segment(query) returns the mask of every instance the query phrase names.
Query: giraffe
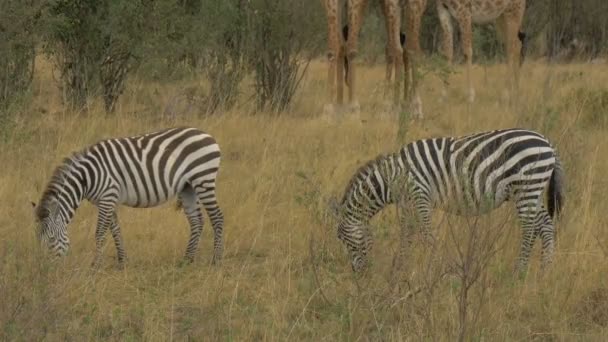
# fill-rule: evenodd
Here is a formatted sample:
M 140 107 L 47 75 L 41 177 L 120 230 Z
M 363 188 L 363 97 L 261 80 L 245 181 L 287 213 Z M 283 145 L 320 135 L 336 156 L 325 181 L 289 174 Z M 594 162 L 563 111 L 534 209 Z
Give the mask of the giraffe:
M 354 61 L 358 53 L 358 37 L 362 24 L 365 10 L 367 6 L 368 0 L 321 0 L 325 8 L 328 26 L 328 83 L 328 89 L 329 101 L 325 108 L 325 112 L 335 112 L 335 105 L 339 106 L 343 105 L 343 87 L 345 82 L 348 87 L 349 108 L 358 113 L 360 107 L 355 95 L 356 87 L 356 67 Z M 385 18 L 388 41 L 387 45 L 390 52 L 390 63 L 394 64 L 395 74 L 400 74 L 403 69 L 403 50 L 399 41 L 401 15 L 400 11 L 399 0 L 380 0 Z M 346 1 L 347 25 L 343 27 L 340 25 L 341 17 L 340 12 L 342 1 Z M 401 84 L 400 78 L 396 76 L 394 84 L 394 101 L 398 103 Z
M 461 35 L 461 42 L 466 62 L 466 75 L 468 87 L 468 100 L 471 104 L 475 98 L 475 90 L 472 84 L 471 76 L 472 56 L 472 23 L 481 24 L 486 24 L 494 21 L 505 46 L 507 57 L 507 66 L 510 91 L 512 95 L 516 95 L 519 79 L 519 69 L 521 64 L 525 34 L 520 31 L 525 9 L 525 0 L 437 0 L 436 5 L 443 34 L 443 53 L 450 64 L 452 63 L 453 53 L 453 31 L 452 18 L 457 22 Z

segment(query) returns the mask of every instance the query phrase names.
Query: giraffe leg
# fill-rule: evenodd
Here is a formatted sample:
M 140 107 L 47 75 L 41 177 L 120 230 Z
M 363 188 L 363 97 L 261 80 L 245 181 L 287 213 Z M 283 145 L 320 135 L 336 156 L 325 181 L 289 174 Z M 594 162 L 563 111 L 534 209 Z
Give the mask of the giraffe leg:
M 328 86 L 328 102 L 325 106 L 324 111 L 328 114 L 334 114 L 335 110 L 334 106 L 336 99 L 338 105 L 341 105 L 343 100 L 343 89 L 342 80 L 337 80 L 337 75 L 340 52 L 342 41 L 339 30 L 339 0 L 322 0 L 325 6 L 328 28 L 328 54 L 327 52 L 328 64 L 327 82 Z
M 398 271 L 402 270 L 406 260 L 408 252 L 411 247 L 418 224 L 418 214 L 412 202 L 408 200 L 406 196 L 403 196 L 397 203 L 397 208 L 400 230 L 400 242 L 398 251 L 393 260 L 393 273 L 397 273 Z
M 412 51 L 416 54 L 421 54 L 422 52 L 420 45 L 420 38 L 419 31 L 420 33 L 421 22 L 422 16 L 426 8 L 427 0 L 407 0 L 406 5 L 405 12 L 406 24 L 405 22 L 406 30 L 406 45 L 408 46 L 408 50 Z
M 385 75 L 385 80 L 387 85 L 390 85 L 392 80 L 393 63 L 393 59 L 391 53 L 391 52 L 388 40 L 385 47 L 385 60 L 386 64 Z M 386 27 L 386 32 L 390 32 L 390 28 L 388 19 L 388 10 L 387 1 L 381 1 L 381 4 Z
M 451 16 L 448 9 L 440 2 L 438 0 L 437 5 L 437 9 L 438 15 L 442 29 L 442 52 L 446 59 L 449 66 L 453 65 L 452 64 L 453 56 L 453 28 Z M 444 82 L 444 86 L 441 91 L 441 101 L 444 101 L 447 97 L 447 91 L 448 81 L 447 78 Z
M 391 61 L 394 66 L 395 75 L 393 100 L 395 105 L 399 107 L 401 95 L 400 88 L 401 90 L 401 81 L 403 77 L 403 61 L 401 57 L 403 54 L 403 50 L 400 41 L 400 26 L 401 28 L 400 19 L 401 13 L 398 0 L 385 0 L 387 30 L 388 46 L 390 51 Z
M 475 91 L 472 82 L 471 71 L 472 73 L 472 21 L 470 12 L 465 12 L 459 17 L 457 19 L 459 25 L 459 29 L 461 33 L 462 47 L 463 52 L 465 56 L 466 64 L 466 74 L 468 90 L 468 99 L 469 103 L 473 103 L 475 99 Z
M 214 233 L 214 252 L 212 262 L 212 264 L 217 265 L 221 263 L 223 255 L 223 236 L 224 218 L 223 213 L 218 204 L 215 189 L 215 184 L 211 183 L 208 183 L 196 188 L 196 190 L 199 201 L 205 209 L 210 219 Z
M 392 83 L 393 71 L 393 61 L 388 43 L 385 48 L 385 59 L 386 63 L 385 72 L 385 81 L 388 86 Z
M 431 211 L 432 206 L 428 195 L 425 194 L 424 196 L 419 196 L 415 199 L 414 204 L 415 204 L 418 221 L 417 223 L 419 227 L 422 238 L 425 243 L 430 246 L 435 246 L 435 240 L 431 230 Z
M 126 254 L 120 229 L 116 212 L 114 211 L 112 218 L 112 224 L 110 230 L 117 250 L 117 254 L 118 266 L 120 269 L 124 268 L 125 263 L 126 259 Z
M 507 78 L 509 81 L 509 85 L 510 99 L 512 104 L 516 104 L 518 101 L 518 91 L 519 81 L 520 61 L 522 48 L 522 44 L 518 36 L 523 16 L 523 6 L 505 11 L 501 17 L 503 23 L 505 42 L 505 50 L 507 54 Z
M 114 203 L 104 202 L 100 202 L 98 205 L 98 220 L 95 234 L 96 244 L 96 250 L 94 260 L 91 267 L 97 268 L 101 266 L 102 259 L 103 253 L 103 248 L 105 244 L 106 233 L 108 229 L 112 224 L 115 207 Z
M 422 54 L 420 47 L 419 40 L 420 24 L 422 15 L 426 6 L 426 0 L 422 1 L 410 1 L 406 1 L 406 37 L 405 46 L 406 54 L 404 67 L 406 72 L 408 87 L 404 87 L 404 93 L 409 102 L 409 109 L 414 118 L 423 118 L 422 103 L 419 94 L 419 81 L 415 71 L 417 66 L 418 59 Z
M 341 106 L 343 103 L 344 83 L 350 88 L 350 81 L 348 77 L 349 75 L 348 71 L 349 67 L 349 62 L 345 52 L 345 46 L 343 42 L 340 42 L 340 46 L 337 61 L 336 78 L 337 76 L 337 103 Z
M 179 195 L 180 201 L 181 199 L 183 209 L 189 223 L 191 233 L 185 254 L 184 260 L 189 263 L 193 262 L 198 249 L 201 234 L 202 234 L 204 222 L 203 216 L 198 198 L 193 188 L 188 184 Z
M 348 38 L 346 42 L 346 53 L 349 63 L 348 73 L 347 77 L 349 81 L 349 104 L 350 108 L 353 112 L 358 113 L 360 109 L 359 103 L 356 98 L 357 67 L 355 62 L 358 52 L 358 38 L 362 23 L 365 9 L 367 4 L 367 0 L 348 0 L 348 23 L 349 27 Z

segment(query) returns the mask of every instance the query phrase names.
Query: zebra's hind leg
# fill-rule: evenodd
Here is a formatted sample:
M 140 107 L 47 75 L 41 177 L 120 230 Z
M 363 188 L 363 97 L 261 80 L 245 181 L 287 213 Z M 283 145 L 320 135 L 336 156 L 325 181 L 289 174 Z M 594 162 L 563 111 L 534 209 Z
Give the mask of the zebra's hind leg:
M 537 213 L 536 222 L 538 229 L 535 233 L 542 239 L 542 243 L 541 270 L 545 271 L 549 267 L 552 262 L 555 247 L 554 242 L 555 233 L 554 226 L 553 222 L 548 212 L 545 208 L 541 208 Z
M 203 227 L 204 222 L 202 212 L 196 194 L 191 186 L 187 185 L 179 195 L 179 200 L 181 201 L 181 205 L 188 220 L 190 227 L 191 233 L 185 254 L 185 261 L 189 263 L 194 261 L 195 256 L 198 249 L 199 242 Z
M 112 219 L 111 232 L 117 251 L 118 268 L 120 269 L 124 268 L 125 263 L 126 259 L 126 252 L 124 248 L 122 237 L 118 220 L 116 212 L 113 212 Z
M 214 252 L 212 262 L 212 264 L 220 264 L 223 256 L 223 236 L 224 218 L 223 213 L 218 205 L 217 200 L 214 183 L 206 183 L 196 188 L 198 198 L 204 207 L 210 219 L 214 233 Z
M 527 269 L 530 255 L 536 238 L 539 232 L 539 227 L 536 219 L 538 215 L 537 199 L 531 200 L 520 199 L 517 203 L 518 217 L 521 225 L 522 233 L 522 237 L 519 255 L 515 267 L 514 273 L 519 276 L 523 276 Z

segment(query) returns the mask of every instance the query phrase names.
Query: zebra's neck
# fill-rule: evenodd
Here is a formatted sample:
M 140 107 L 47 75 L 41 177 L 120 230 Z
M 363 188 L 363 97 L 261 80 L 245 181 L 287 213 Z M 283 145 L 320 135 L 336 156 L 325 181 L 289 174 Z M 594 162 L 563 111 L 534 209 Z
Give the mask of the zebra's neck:
M 65 160 L 63 164 L 58 167 L 55 171 L 52 178 L 43 194 L 40 204 L 41 208 L 48 208 L 54 202 L 58 202 L 57 213 L 66 224 L 70 222 L 76 210 L 84 198 L 88 190 L 88 185 L 81 168 L 80 162 L 76 156 Z
M 342 201 L 346 216 L 346 220 L 351 224 L 365 224 L 385 207 L 395 202 L 397 187 L 393 185 L 406 174 L 406 165 L 399 154 L 391 154 L 386 156 L 382 155 L 373 160 L 368 162 L 357 171 L 350 181 Z

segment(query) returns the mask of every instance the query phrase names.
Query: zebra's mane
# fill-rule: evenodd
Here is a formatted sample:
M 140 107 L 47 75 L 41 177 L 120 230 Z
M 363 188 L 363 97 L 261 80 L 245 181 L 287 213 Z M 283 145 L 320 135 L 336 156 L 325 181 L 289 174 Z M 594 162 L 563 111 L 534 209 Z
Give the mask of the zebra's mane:
M 65 158 L 61 164 L 56 168 L 42 195 L 40 202 L 36 207 L 35 213 L 36 217 L 41 220 L 48 216 L 48 207 L 51 202 L 56 199 L 58 193 L 57 184 L 63 184 L 67 173 L 71 170 L 76 161 L 82 157 L 84 151 L 72 153 L 72 156 Z
M 361 166 L 358 169 L 351 178 L 348 183 L 345 189 L 344 194 L 340 203 L 344 204 L 347 199 L 355 187 L 355 186 L 360 180 L 361 174 L 366 173 L 372 166 L 380 164 L 380 163 L 393 155 L 394 154 L 379 154 L 375 159 L 371 159 Z

